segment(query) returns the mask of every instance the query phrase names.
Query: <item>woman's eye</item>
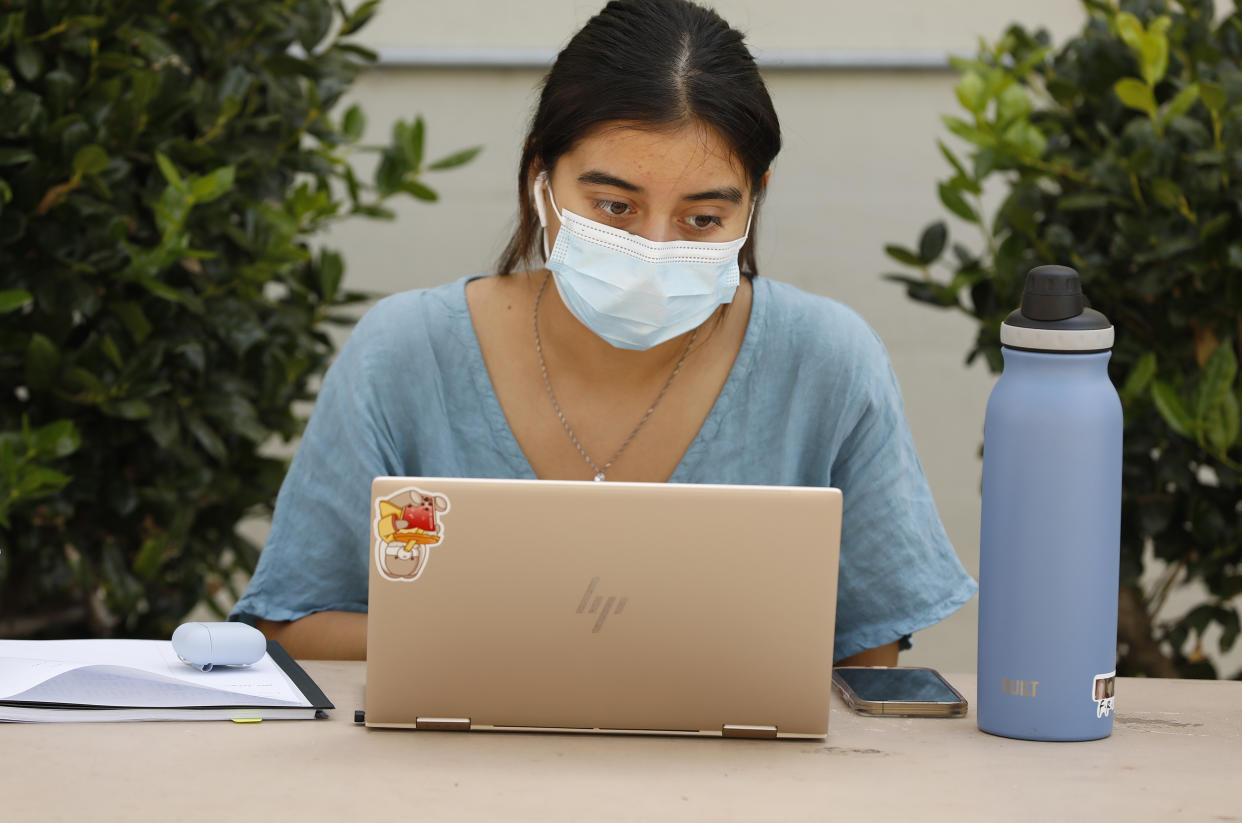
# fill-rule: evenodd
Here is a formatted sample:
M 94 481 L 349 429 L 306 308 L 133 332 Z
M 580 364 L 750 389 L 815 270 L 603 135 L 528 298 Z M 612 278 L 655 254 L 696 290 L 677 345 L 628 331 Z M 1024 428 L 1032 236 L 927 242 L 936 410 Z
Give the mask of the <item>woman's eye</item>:
M 717 216 L 701 214 L 692 216 L 686 219 L 692 227 L 696 229 L 703 230 L 722 225 L 721 219 Z
M 630 210 L 630 206 L 624 202 L 618 201 L 597 200 L 595 206 L 612 216 L 617 217 L 625 216 Z

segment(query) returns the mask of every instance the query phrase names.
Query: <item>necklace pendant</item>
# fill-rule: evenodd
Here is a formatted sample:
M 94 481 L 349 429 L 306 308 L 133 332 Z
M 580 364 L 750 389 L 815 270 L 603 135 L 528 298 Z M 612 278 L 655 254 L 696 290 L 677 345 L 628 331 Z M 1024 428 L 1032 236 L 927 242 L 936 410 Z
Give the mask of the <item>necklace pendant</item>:
M 605 476 L 603 472 L 599 472 L 593 478 L 595 482 L 601 482 L 605 480 Z

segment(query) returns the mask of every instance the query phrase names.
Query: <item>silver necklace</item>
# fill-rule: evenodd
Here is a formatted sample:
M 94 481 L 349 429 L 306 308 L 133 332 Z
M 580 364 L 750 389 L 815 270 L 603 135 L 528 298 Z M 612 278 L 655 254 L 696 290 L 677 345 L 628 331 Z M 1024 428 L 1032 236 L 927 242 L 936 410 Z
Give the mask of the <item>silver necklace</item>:
M 605 480 L 606 473 L 630 444 L 649 419 L 679 373 L 690 351 L 697 336 L 697 328 L 693 331 L 681 356 L 670 376 L 644 415 L 610 459 L 601 467 L 588 455 L 574 433 L 560 407 L 550 382 L 546 365 L 542 352 L 541 341 L 538 328 L 538 311 L 541 299 L 548 282 L 552 275 L 548 274 L 539 288 L 534 304 L 533 325 L 536 353 L 548 396 L 565 431 L 579 453 L 589 465 L 595 473 L 593 479 L 598 482 Z

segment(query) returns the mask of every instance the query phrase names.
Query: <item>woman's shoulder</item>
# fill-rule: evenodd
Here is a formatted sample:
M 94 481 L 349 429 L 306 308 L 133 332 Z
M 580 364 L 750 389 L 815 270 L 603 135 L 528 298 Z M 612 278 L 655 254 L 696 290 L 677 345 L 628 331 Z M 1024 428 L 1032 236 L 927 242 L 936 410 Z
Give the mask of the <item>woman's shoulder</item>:
M 760 278 L 755 281 L 756 288 L 762 290 L 761 298 L 765 305 L 765 347 L 779 351 L 782 356 L 797 358 L 829 358 L 854 362 L 860 359 L 875 364 L 887 361 L 887 354 L 878 335 L 871 326 L 856 310 L 834 298 L 809 292 L 792 284 L 766 278 Z
M 421 382 L 442 377 L 424 371 L 436 364 L 468 356 L 473 330 L 464 297 L 464 287 L 468 277 L 438 286 L 404 291 L 384 297 L 369 308 L 353 327 L 335 359 L 334 369 L 356 372 L 358 379 L 369 383 L 393 374 L 405 374 Z
M 407 290 L 383 297 L 367 310 L 356 326 L 351 336 L 408 337 L 413 331 L 435 335 L 469 325 L 469 315 L 466 307 L 464 288 L 469 278 L 462 278 L 438 286 Z

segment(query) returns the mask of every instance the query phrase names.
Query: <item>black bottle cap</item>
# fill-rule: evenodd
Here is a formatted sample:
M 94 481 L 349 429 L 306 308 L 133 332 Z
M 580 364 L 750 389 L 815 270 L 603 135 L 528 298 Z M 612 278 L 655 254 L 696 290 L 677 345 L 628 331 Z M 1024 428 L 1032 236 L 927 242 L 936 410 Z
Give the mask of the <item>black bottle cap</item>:
M 1056 265 L 1045 265 L 1033 269 L 1028 273 L 1021 302 L 1021 314 L 1028 319 L 1045 322 L 1065 320 L 1082 314 L 1085 306 L 1078 273 L 1072 268 Z
M 354 723 L 365 723 L 365 712 L 362 710 L 355 710 L 354 717 Z

